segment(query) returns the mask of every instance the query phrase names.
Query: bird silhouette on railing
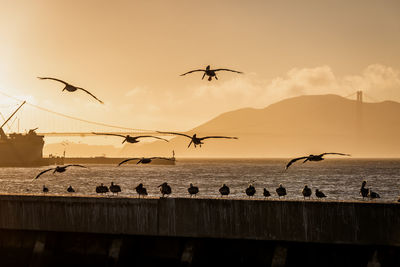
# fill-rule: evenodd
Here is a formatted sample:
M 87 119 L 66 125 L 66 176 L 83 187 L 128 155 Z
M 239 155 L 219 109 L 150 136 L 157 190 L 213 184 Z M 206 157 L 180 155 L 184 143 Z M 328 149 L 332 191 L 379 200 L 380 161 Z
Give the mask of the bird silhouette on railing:
M 103 183 L 100 184 L 100 185 L 96 187 L 96 193 L 103 194 L 108 193 L 106 192 L 110 192 L 109 191 L 108 187 L 103 185 Z
M 221 195 L 222 198 L 224 195 L 227 195 L 225 196 L 229 195 L 230 191 L 230 189 L 226 184 L 222 184 L 224 185 L 219 189 L 219 191 Z
M 326 195 L 321 191 L 317 188 L 315 192 L 315 194 L 318 199 L 325 198 L 326 198 Z
M 194 194 L 195 197 L 199 191 L 199 188 L 197 186 L 193 186 L 193 185 L 191 182 L 189 187 L 188 190 L 188 191 L 190 195 L 191 198 Z
M 76 164 L 69 164 L 71 165 L 59 166 L 55 166 L 57 167 L 47 169 L 39 173 L 34 179 L 38 179 L 41 175 L 51 170 L 54 170 L 53 173 L 59 172 L 60 173 L 65 172 L 68 167 L 73 167 L 88 168 L 82 165 Z
M 174 132 L 166 132 L 158 131 L 159 133 L 168 134 L 178 135 L 186 137 L 192 140 L 189 142 L 188 148 L 190 147 L 192 143 L 193 143 L 195 147 L 198 145 L 200 146 L 205 143 L 201 142 L 206 139 L 214 138 L 233 139 L 238 139 L 237 137 L 219 136 L 213 136 L 197 137 L 197 134 L 193 134 L 193 136 L 188 135 L 186 134 Z
M 246 188 L 245 192 L 248 197 L 249 195 L 249 198 L 253 196 L 255 196 L 253 195 L 257 192 L 256 191 L 255 187 L 251 184 L 247 187 L 249 188 Z
M 42 188 L 43 193 L 45 193 L 49 192 L 48 186 L 47 188 L 44 184 Z
M 57 81 L 64 84 L 65 86 L 63 90 L 62 91 L 66 90 L 69 92 L 74 92 L 78 90 L 81 90 L 85 92 L 94 98 L 99 102 L 102 104 L 104 104 L 103 101 L 102 101 L 95 96 L 91 93 L 85 89 L 83 88 L 72 85 L 62 80 L 56 78 L 46 77 L 36 77 L 43 80 L 47 79 Z
M 266 198 L 271 196 L 270 192 L 265 188 L 263 190 L 263 196 Z
M 285 169 L 287 169 L 295 162 L 299 160 L 306 159 L 302 162 L 304 163 L 308 161 L 320 161 L 324 160 L 323 156 L 330 154 L 346 156 L 350 156 L 349 154 L 337 153 L 330 152 L 328 153 L 324 153 L 317 155 L 312 155 L 301 157 L 295 158 L 293 159 L 287 164 Z
M 369 188 L 368 191 L 368 197 L 371 199 L 381 198 L 379 197 L 381 196 L 377 193 L 373 191 Z
M 172 193 L 172 189 L 171 188 L 168 184 L 169 183 L 164 182 L 164 183 L 158 186 L 159 188 L 160 186 L 160 191 L 162 195 L 163 199 L 165 195 L 168 195 Z
M 142 138 L 154 138 L 168 142 L 169 142 L 168 140 L 160 137 L 150 135 L 136 136 L 125 135 L 106 133 L 100 133 L 92 132 L 93 134 L 98 135 L 116 136 L 124 138 L 125 139 L 121 142 L 124 143 L 126 142 L 131 143 L 137 143 L 140 141 L 137 139 Z
M 121 187 L 118 185 L 114 184 L 114 182 L 111 182 L 111 184 L 109 188 L 109 189 L 113 194 L 116 193 L 118 195 L 119 192 L 121 192 Z
M 204 72 L 202 79 L 207 75 L 209 77 L 208 80 L 209 81 L 211 81 L 213 76 L 216 80 L 218 80 L 217 75 L 216 77 L 216 72 L 221 71 L 226 71 L 233 72 L 241 74 L 244 72 L 237 71 L 235 70 L 222 68 L 218 69 L 211 69 L 209 64 L 206 68 L 207 69 L 200 69 L 192 70 L 183 74 L 179 75 L 182 76 L 195 72 Z
M 71 184 L 67 189 L 67 192 L 72 193 L 76 192 L 75 191 L 72 187 Z
M 146 196 L 148 195 L 147 190 L 143 185 L 141 182 L 135 189 L 139 196 L 140 199 L 140 196 Z
M 117 165 L 119 166 L 123 164 L 132 160 L 137 160 L 139 161 L 135 164 L 141 164 L 139 163 L 146 164 L 150 163 L 153 161 L 151 160 L 158 159 L 168 160 L 172 160 L 174 159 L 163 157 L 155 157 L 147 158 L 141 157 L 143 158 L 129 158 L 122 161 Z
M 368 197 L 369 190 L 370 189 L 366 188 L 366 183 L 368 182 L 364 180 L 362 183 L 360 190 L 359 194 L 360 192 L 360 194 L 363 198 L 363 199 L 367 197 Z
M 309 185 L 305 185 L 302 191 L 302 194 L 305 200 L 306 196 L 307 198 L 308 196 L 309 200 L 312 194 L 312 190 L 307 186 Z
M 279 199 L 282 195 L 283 197 L 287 195 L 286 191 L 285 186 L 284 188 L 282 184 L 280 184 L 278 188 L 277 187 L 276 191 L 277 192 Z

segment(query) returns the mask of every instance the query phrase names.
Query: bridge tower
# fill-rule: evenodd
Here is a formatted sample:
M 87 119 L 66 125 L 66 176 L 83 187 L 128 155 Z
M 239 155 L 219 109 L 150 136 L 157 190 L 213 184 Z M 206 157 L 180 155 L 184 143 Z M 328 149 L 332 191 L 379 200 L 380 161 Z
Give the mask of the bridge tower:
M 360 90 L 356 92 L 356 126 L 356 137 L 358 140 L 360 142 L 363 136 L 363 92 Z

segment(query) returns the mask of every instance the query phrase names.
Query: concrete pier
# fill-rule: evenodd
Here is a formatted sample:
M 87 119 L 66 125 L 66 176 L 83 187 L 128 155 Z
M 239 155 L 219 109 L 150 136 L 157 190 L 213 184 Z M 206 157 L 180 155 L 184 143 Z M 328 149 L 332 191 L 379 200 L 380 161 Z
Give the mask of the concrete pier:
M 165 198 L 151 198 L 79 197 L 14 195 L 0 195 L 0 228 L 3 238 L 10 235 L 33 236 L 30 242 L 32 249 L 32 261 L 44 262 L 41 255 L 47 251 L 48 243 L 55 234 L 74 236 L 78 239 L 85 235 L 95 236 L 107 239 L 105 257 L 115 262 L 127 246 L 129 238 L 138 238 L 145 243 L 155 239 L 155 244 L 164 243 L 166 250 L 174 249 L 178 251 L 175 257 L 180 263 L 190 263 L 201 250 L 199 244 L 208 240 L 216 240 L 249 246 L 269 248 L 264 250 L 269 259 L 265 262 L 286 266 L 287 258 L 293 257 L 294 253 L 289 247 L 297 246 L 302 247 L 313 246 L 317 249 L 328 246 L 331 251 L 333 246 L 337 248 L 351 246 L 368 249 L 366 262 L 373 260 L 374 253 L 383 247 L 399 252 L 400 244 L 400 205 L 395 203 L 349 202 L 264 200 Z M 8 240 L 2 240 L 4 246 L 8 248 Z M 400 260 L 398 256 L 393 260 Z

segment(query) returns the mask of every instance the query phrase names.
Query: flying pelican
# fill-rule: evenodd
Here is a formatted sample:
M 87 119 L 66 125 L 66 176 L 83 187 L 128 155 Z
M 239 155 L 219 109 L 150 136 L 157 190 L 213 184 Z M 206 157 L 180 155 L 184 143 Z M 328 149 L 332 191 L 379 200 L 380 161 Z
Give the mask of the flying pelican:
M 304 163 L 308 161 L 320 161 L 324 160 L 323 156 L 330 154 L 341 155 L 346 156 L 350 156 L 349 154 L 337 153 L 321 153 L 323 154 L 315 155 L 311 155 L 297 158 L 293 159 L 286 165 L 286 169 L 288 169 L 290 165 L 291 165 L 295 162 L 302 159 L 306 159 L 302 162 Z
M 86 167 L 81 165 L 75 164 L 71 164 L 69 165 L 61 166 L 57 166 L 54 168 L 47 169 L 39 173 L 34 179 L 38 179 L 41 175 L 51 170 L 55 170 L 53 172 L 53 174 L 57 172 L 61 173 L 66 171 L 67 168 L 72 166 L 84 168 L 88 168 Z
M 217 138 L 234 139 L 239 139 L 236 137 L 218 136 L 213 136 L 199 137 L 195 134 L 192 136 L 181 133 L 171 132 L 165 132 L 157 131 L 160 133 L 166 134 L 170 134 L 179 135 L 187 137 L 191 139 L 191 141 L 188 146 L 188 148 L 190 147 L 192 143 L 193 143 L 195 147 L 198 145 L 200 146 L 205 143 L 201 142 L 206 139 L 213 138 Z
M 188 191 L 191 197 L 194 195 L 195 197 L 196 195 L 199 191 L 199 188 L 197 186 L 193 186 L 192 182 L 191 184 L 190 182 L 190 188 L 189 186 Z
M 190 71 L 180 75 L 181 76 L 195 72 L 204 72 L 202 79 L 204 79 L 205 75 L 209 76 L 208 81 L 211 81 L 213 76 L 216 80 L 218 80 L 217 75 L 216 77 L 216 72 L 219 71 L 228 71 L 237 73 L 241 74 L 244 73 L 239 71 L 228 69 L 223 68 L 219 69 L 211 69 L 209 64 L 206 68 L 207 69 L 198 69 Z
M 318 198 L 325 198 L 326 196 L 323 192 L 318 189 L 316 189 L 315 194 L 317 197 Z
M 124 142 L 133 143 L 137 143 L 140 141 L 136 140 L 140 138 L 145 138 L 149 137 L 150 138 L 154 138 L 166 141 L 166 142 L 170 142 L 169 141 L 163 138 L 158 137 L 149 135 L 141 136 L 133 136 L 135 137 L 128 135 L 124 135 L 116 134 L 104 133 L 100 133 L 92 132 L 93 134 L 98 135 L 104 135 L 117 136 L 122 137 L 125 139 L 121 142 L 124 143 Z
M 109 188 L 109 189 L 113 194 L 116 193 L 117 193 L 117 196 L 120 191 L 121 193 L 121 188 L 120 186 L 115 184 L 112 182 L 111 183 L 111 184 Z
M 143 185 L 141 182 L 135 189 L 138 194 L 139 194 L 139 199 L 141 195 L 146 196 L 148 195 L 147 190 Z
M 73 92 L 79 89 L 85 92 L 94 98 L 99 102 L 102 104 L 105 104 L 95 96 L 85 89 L 70 84 L 62 80 L 54 78 L 48 77 L 36 77 L 43 80 L 44 79 L 48 79 L 60 82 L 64 84 L 65 86 L 63 90 L 61 91 L 67 90 L 69 92 Z
M 129 161 L 134 160 L 140 160 L 135 164 L 140 164 L 140 163 L 144 164 L 148 164 L 149 163 L 154 159 L 159 159 L 172 160 L 174 159 L 162 157 L 155 157 L 147 158 L 141 157 L 143 158 L 129 158 L 120 162 L 118 165 L 119 166 Z
M 159 188 L 160 186 L 160 192 L 162 193 L 162 197 L 164 197 L 164 195 L 168 195 L 171 194 L 172 191 L 170 186 L 165 182 L 164 183 L 158 186 Z
M 285 196 L 287 194 L 286 191 L 285 187 L 281 186 L 283 185 L 281 183 L 278 188 L 276 190 L 277 193 L 279 198 L 282 196 Z
M 312 190 L 307 186 L 309 185 L 305 185 L 303 190 L 302 191 L 302 192 L 304 199 L 307 197 L 310 199 L 312 192 Z
M 249 188 L 246 188 L 246 192 L 245 190 L 247 197 L 248 195 L 250 199 L 251 196 L 255 196 L 253 195 L 257 192 L 256 191 L 255 187 L 251 184 L 247 187 Z

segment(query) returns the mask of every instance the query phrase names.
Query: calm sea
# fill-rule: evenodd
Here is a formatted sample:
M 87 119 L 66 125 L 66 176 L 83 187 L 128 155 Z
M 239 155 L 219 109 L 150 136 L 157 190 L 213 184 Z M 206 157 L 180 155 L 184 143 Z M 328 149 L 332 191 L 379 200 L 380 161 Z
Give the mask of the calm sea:
M 244 191 L 251 181 L 256 187 L 256 198 L 263 199 L 262 190 L 265 186 L 271 193 L 273 198 L 277 198 L 275 190 L 281 182 L 286 187 L 288 194 L 286 199 L 302 199 L 301 191 L 306 183 L 313 189 L 313 199 L 315 188 L 322 190 L 327 196 L 327 200 L 360 200 L 359 191 L 363 179 L 367 180 L 367 186 L 379 193 L 381 197 L 380 201 L 391 202 L 396 200 L 400 194 L 400 160 L 396 159 L 328 159 L 322 162 L 294 163 L 287 172 L 283 169 L 288 160 L 278 159 L 190 159 L 181 160 L 177 159 L 176 165 L 126 165 L 119 167 L 111 165 L 88 165 L 88 169 L 70 167 L 66 172 L 53 174 L 49 172 L 43 175 L 37 180 L 32 180 L 39 172 L 50 167 L 32 168 L 0 168 L 0 193 L 41 194 L 44 183 L 49 188 L 50 194 L 67 195 L 66 189 L 71 184 L 76 191 L 75 195 L 96 195 L 95 187 L 101 183 L 108 185 L 113 181 L 122 187 L 121 197 L 136 197 L 135 186 L 142 182 L 147 189 L 150 196 L 157 197 L 161 195 L 157 186 L 164 182 L 168 182 L 172 188 L 172 197 L 188 197 L 187 188 L 190 182 L 201 188 L 198 197 L 204 198 L 211 197 L 219 197 L 218 189 L 225 182 L 231 189 L 230 198 L 246 198 Z

